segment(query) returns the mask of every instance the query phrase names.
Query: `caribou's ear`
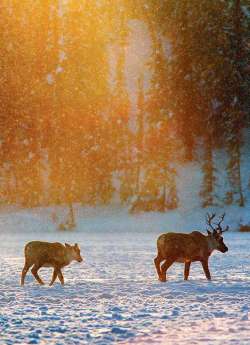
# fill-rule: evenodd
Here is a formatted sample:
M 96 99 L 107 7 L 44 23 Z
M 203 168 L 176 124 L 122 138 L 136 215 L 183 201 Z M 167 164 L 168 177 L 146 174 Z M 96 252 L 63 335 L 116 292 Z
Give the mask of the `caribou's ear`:
M 72 247 L 67 243 L 65 243 L 65 247 L 68 248 Z
M 75 248 L 79 248 L 78 244 L 76 243 L 74 244 Z
M 207 231 L 208 235 L 212 235 L 212 234 L 208 229 Z

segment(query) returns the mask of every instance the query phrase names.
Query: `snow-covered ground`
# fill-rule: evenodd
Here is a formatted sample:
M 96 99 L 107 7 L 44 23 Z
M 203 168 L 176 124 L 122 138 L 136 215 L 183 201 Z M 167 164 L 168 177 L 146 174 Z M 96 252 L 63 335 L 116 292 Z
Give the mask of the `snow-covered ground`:
M 182 212 L 171 215 L 150 214 L 138 216 L 128 216 L 126 212 L 115 210 L 113 215 L 107 210 L 84 210 L 78 217 L 78 228 L 73 232 L 58 232 L 50 221 L 48 210 L 44 210 L 1 212 L 0 220 L 0 344 L 94 344 L 210 344 L 250 344 L 250 257 L 249 248 L 250 234 L 227 232 L 224 237 L 230 251 L 226 254 L 216 253 L 210 258 L 210 267 L 213 279 L 210 283 L 206 280 L 199 263 L 192 264 L 189 282 L 183 282 L 183 265 L 174 264 L 169 271 L 169 281 L 161 284 L 157 279 L 153 263 L 156 251 L 155 244 L 158 234 L 173 229 L 175 219 L 175 230 L 182 231 L 185 227 Z M 57 281 L 52 287 L 38 285 L 29 272 L 24 288 L 19 285 L 20 274 L 23 264 L 23 247 L 26 242 L 35 239 L 73 243 L 78 242 L 82 249 L 84 263 L 74 263 L 64 270 L 66 286 L 62 287 Z M 53 270 L 43 268 L 39 273 L 48 283 Z M 191 215 L 188 216 L 187 231 L 191 225 Z

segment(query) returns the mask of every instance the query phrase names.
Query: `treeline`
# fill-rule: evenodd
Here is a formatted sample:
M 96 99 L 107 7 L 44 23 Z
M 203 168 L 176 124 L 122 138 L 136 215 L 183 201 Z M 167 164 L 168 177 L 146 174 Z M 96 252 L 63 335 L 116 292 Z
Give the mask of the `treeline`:
M 0 36 L 1 44 L 0 67 L 0 178 L 0 195 L 3 203 L 20 203 L 26 206 L 34 206 L 47 203 L 81 202 L 87 204 L 109 203 L 114 196 L 119 196 L 119 202 L 131 204 L 131 211 L 172 209 L 178 207 L 178 197 L 176 187 L 176 164 L 196 160 L 198 147 L 202 148 L 203 160 L 203 180 L 201 196 L 204 207 L 216 204 L 216 173 L 214 165 L 214 151 L 222 146 L 228 153 L 227 174 L 230 187 L 225 198 L 226 203 L 244 205 L 244 197 L 241 185 L 241 137 L 242 129 L 249 126 L 250 99 L 249 94 L 250 76 L 249 1 L 184 0 L 180 1 L 128 0 L 76 1 L 42 0 L 3 0 L 0 5 Z M 132 21 L 142 22 L 146 25 L 151 41 L 151 59 L 143 74 L 138 76 L 137 105 L 132 107 L 126 80 L 126 50 L 129 44 L 130 25 Z M 113 49 L 117 52 L 115 66 L 111 66 L 110 53 Z M 144 80 L 148 74 L 152 75 L 150 85 L 146 88 Z M 111 69 L 115 80 L 111 82 Z

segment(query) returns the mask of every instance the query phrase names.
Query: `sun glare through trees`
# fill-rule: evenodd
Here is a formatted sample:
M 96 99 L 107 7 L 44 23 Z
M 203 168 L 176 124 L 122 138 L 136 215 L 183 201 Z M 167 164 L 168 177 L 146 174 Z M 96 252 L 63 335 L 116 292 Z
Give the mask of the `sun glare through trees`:
M 116 194 L 120 202 L 130 202 L 133 210 L 143 208 L 160 210 L 173 209 L 178 206 L 178 195 L 176 187 L 176 164 L 198 159 L 202 155 L 203 182 L 200 191 L 204 206 L 214 205 L 216 191 L 216 175 L 213 163 L 213 150 L 219 147 L 225 148 L 228 154 L 227 176 L 228 182 L 226 202 L 244 204 L 240 175 L 240 163 L 241 129 L 249 124 L 249 96 L 249 66 L 248 62 L 249 50 L 248 32 L 249 26 L 249 6 L 246 1 L 237 2 L 229 1 L 185 0 L 181 1 L 121 0 L 78 1 L 70 0 L 2 0 L 0 4 L 0 20 L 1 52 L 0 60 L 1 164 L 1 198 L 9 203 L 19 203 L 29 206 L 51 203 L 80 202 L 93 205 L 110 202 Z

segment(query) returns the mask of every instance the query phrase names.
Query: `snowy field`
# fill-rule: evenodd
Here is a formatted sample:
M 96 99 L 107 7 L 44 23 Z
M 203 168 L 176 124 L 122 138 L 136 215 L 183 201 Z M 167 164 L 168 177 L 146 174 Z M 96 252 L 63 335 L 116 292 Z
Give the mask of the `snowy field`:
M 0 344 L 66 344 L 195 344 L 250 344 L 250 254 L 249 250 L 250 234 L 232 232 L 225 234 L 225 242 L 229 248 L 229 252 L 225 254 L 217 253 L 210 258 L 210 268 L 213 279 L 210 283 L 206 280 L 199 263 L 192 264 L 189 282 L 183 282 L 183 265 L 174 264 L 169 271 L 169 281 L 163 284 L 157 280 L 153 262 L 156 253 L 155 244 L 157 236 L 162 232 L 166 221 L 165 215 L 148 215 L 140 217 L 123 216 L 118 211 L 116 218 L 104 213 L 97 212 L 88 218 L 86 213 L 75 232 L 58 232 L 43 212 L 25 211 L 0 214 Z M 73 263 L 64 270 L 66 286 L 62 287 L 57 280 L 53 287 L 37 285 L 30 272 L 26 277 L 26 284 L 23 288 L 19 284 L 20 274 L 23 264 L 23 247 L 26 242 L 35 239 L 73 243 L 78 242 L 81 247 L 84 258 L 84 263 Z M 52 269 L 44 268 L 39 272 L 47 283 L 51 277 Z

